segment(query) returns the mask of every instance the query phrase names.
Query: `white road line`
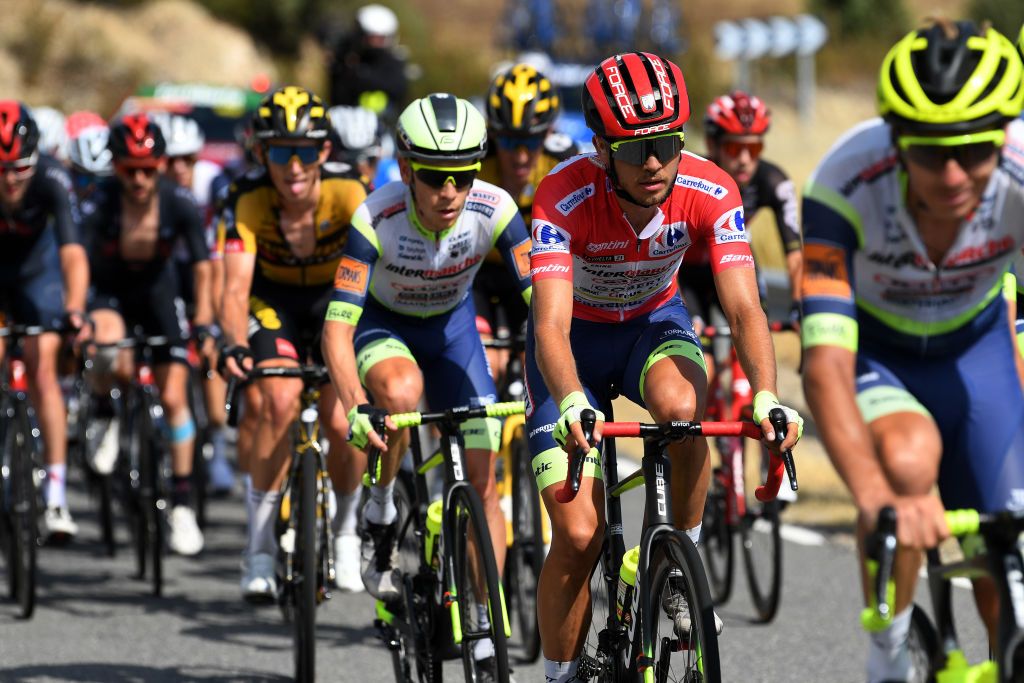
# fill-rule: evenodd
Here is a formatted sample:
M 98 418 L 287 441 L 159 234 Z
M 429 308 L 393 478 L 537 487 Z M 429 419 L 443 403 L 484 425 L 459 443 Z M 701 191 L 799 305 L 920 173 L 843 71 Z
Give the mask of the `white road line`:
M 780 530 L 780 534 L 783 539 L 787 541 L 806 546 L 819 546 L 824 545 L 827 541 L 826 536 L 820 533 L 804 527 L 794 525 L 784 524 Z

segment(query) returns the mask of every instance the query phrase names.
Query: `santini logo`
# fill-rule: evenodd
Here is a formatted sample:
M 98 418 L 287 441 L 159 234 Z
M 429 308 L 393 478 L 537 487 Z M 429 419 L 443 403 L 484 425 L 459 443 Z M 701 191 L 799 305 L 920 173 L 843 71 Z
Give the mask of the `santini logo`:
M 595 190 L 595 184 L 591 183 L 574 191 L 560 200 L 556 205 L 557 208 L 562 215 L 567 216 L 587 198 L 593 195 Z
M 678 175 L 676 179 L 676 184 L 684 187 L 702 192 L 716 198 L 721 199 L 728 195 L 728 190 L 720 185 L 712 183 L 704 179 L 698 177 L 682 175 Z

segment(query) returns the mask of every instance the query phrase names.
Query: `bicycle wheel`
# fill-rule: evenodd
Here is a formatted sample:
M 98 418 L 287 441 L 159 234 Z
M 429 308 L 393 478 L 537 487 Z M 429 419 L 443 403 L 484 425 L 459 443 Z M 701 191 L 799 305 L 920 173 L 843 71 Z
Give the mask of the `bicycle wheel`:
M 941 660 L 943 655 L 937 630 L 924 610 L 915 603 L 912 608 L 910 629 L 908 633 L 907 645 L 913 666 L 914 674 L 907 683 L 927 683 L 934 680 L 938 671 L 944 664 Z
M 782 580 L 782 562 L 783 548 L 780 533 L 780 504 L 776 499 L 762 504 L 754 498 L 748 498 L 747 509 L 740 527 L 746 576 L 752 600 L 757 614 L 757 620 L 765 624 L 775 618 L 779 606 Z M 762 452 L 762 469 L 767 462 L 767 452 Z
M 515 613 L 516 639 L 522 650 L 522 660 L 528 662 L 536 662 L 540 652 L 540 640 L 536 608 L 537 584 L 544 560 L 544 551 L 541 504 L 534 477 L 528 447 L 524 438 L 517 438 L 510 443 L 512 467 L 512 515 L 513 541 L 506 558 L 506 586 L 510 587 L 510 611 Z
M 199 528 L 205 531 L 206 521 L 208 470 L 208 455 L 212 456 L 212 445 L 209 438 L 209 423 L 206 410 L 205 398 L 200 371 L 194 369 L 190 372 L 188 381 L 190 410 L 196 425 L 196 433 L 193 445 L 193 460 L 192 473 L 190 478 L 195 504 L 196 521 Z
M 732 588 L 735 556 L 733 538 L 734 530 L 727 520 L 728 506 L 727 496 L 731 494 L 719 480 L 720 472 L 716 471 L 713 476 L 711 486 L 708 492 L 702 519 L 702 536 L 703 556 L 712 598 L 715 604 L 723 604 L 729 600 Z
M 591 604 L 591 623 L 586 637 L 581 664 L 591 668 L 584 674 L 591 678 L 596 677 L 599 683 L 614 683 L 627 680 L 629 636 L 625 627 L 620 624 L 615 615 L 618 578 L 614 563 L 610 563 L 607 557 L 607 540 L 600 558 L 590 578 Z M 606 573 L 615 573 L 610 584 L 606 578 Z
M 294 619 L 293 624 L 296 681 L 315 681 L 315 612 L 317 601 L 317 576 L 318 572 L 317 553 L 317 465 L 315 452 L 310 451 L 292 456 L 301 458 L 299 477 L 299 491 L 292 491 L 292 514 L 298 514 L 298 523 L 295 551 Z
M 461 651 L 466 681 L 493 680 L 508 683 L 509 671 L 503 602 L 490 533 L 480 500 L 475 490 L 466 484 L 450 491 L 444 530 L 453 532 L 452 542 L 445 539 L 443 544 L 454 564 L 454 595 L 458 601 L 459 624 L 461 628 Z M 487 645 L 488 638 L 493 648 Z
M 140 491 L 140 509 L 142 524 L 145 528 L 141 550 L 147 557 L 150 564 L 153 595 L 158 596 L 162 595 L 163 572 L 162 562 L 164 537 L 163 528 L 163 511 L 166 506 L 166 501 L 161 494 L 161 485 L 163 461 L 161 445 L 156 432 L 154 398 L 146 396 L 140 405 L 139 414 L 142 419 L 138 429 L 138 453 L 139 474 L 142 485 Z
M 650 603 L 643 605 L 643 619 L 650 620 L 653 627 L 651 656 L 654 664 L 654 680 L 661 683 L 678 681 L 716 683 L 721 680 L 719 651 L 711 596 L 698 552 L 688 538 L 682 532 L 671 532 L 658 537 L 652 550 L 650 575 L 651 581 Z M 690 627 L 684 632 L 679 631 L 687 620 Z
M 33 442 L 27 412 L 23 403 L 16 401 L 12 413 L 13 424 L 8 427 L 5 448 L 8 469 L 7 512 L 9 523 L 8 567 L 10 596 L 18 606 L 18 617 L 25 619 L 30 618 L 34 611 L 36 592 L 36 554 L 38 543 L 37 517 L 38 513 L 37 498 L 32 458 Z

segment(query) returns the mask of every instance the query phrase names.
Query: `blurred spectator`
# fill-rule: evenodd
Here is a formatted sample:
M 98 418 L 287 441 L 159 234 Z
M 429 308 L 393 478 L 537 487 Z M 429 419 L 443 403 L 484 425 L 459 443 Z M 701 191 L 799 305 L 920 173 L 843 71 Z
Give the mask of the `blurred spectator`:
M 355 27 L 337 43 L 330 69 L 330 99 L 332 105 L 362 106 L 381 116 L 387 121 L 394 121 L 404 105 L 408 85 L 405 58 L 397 49 L 398 18 L 393 11 L 379 4 L 369 4 L 357 10 Z

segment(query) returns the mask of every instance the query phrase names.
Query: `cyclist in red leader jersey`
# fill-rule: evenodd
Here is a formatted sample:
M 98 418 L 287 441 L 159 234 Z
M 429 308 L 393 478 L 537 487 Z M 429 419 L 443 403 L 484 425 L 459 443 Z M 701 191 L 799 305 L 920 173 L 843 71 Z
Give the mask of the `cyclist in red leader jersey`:
M 557 167 L 539 185 L 534 203 L 532 233 L 533 302 L 527 338 L 527 421 L 535 474 L 552 522 L 552 544 L 540 578 L 537 603 L 547 681 L 573 681 L 590 610 L 589 577 L 603 542 L 603 488 L 597 450 L 590 452 L 579 494 L 571 504 L 558 504 L 553 497 L 568 472 L 566 453 L 584 440 L 578 417 L 584 408 L 607 406 L 613 387 L 650 411 L 656 420 L 690 420 L 704 415 L 707 381 L 703 355 L 675 281 L 679 262 L 690 245 L 704 242 L 710 250 L 717 288 L 743 364 L 755 390 L 755 414 L 770 441 L 774 434 L 765 416 L 776 401 L 774 352 L 759 298 L 739 191 L 730 177 L 710 161 L 682 151 L 689 106 L 682 74 L 677 65 L 649 53 L 626 53 L 604 60 L 586 80 L 582 104 L 588 125 L 594 132 L 595 154 L 574 158 Z M 675 464 L 671 488 L 676 502 L 676 525 L 697 541 L 710 471 L 706 442 L 697 440 L 670 448 Z M 789 425 L 784 446 L 789 448 L 798 440 L 803 420 L 786 407 Z M 688 628 L 685 606 L 671 605 L 677 629 Z M 604 416 L 599 410 L 594 441 L 599 441 Z

